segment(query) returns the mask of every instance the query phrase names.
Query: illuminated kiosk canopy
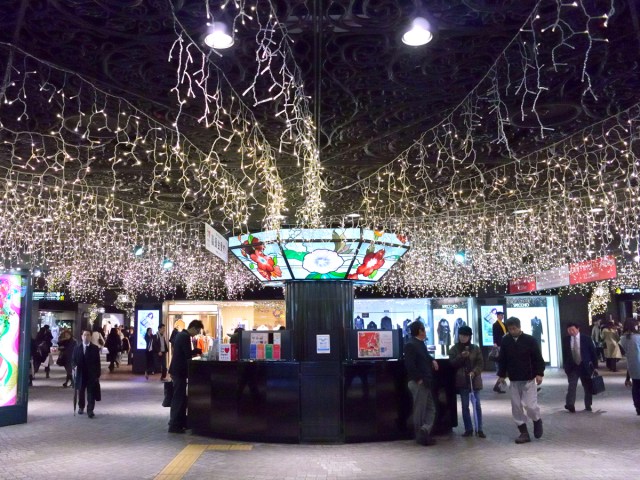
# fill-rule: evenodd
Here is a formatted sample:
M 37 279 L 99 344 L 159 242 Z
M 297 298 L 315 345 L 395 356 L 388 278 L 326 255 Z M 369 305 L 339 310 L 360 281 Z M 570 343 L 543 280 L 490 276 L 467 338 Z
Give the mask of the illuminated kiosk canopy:
M 401 235 L 358 228 L 325 228 L 321 229 L 286 229 L 266 231 L 229 238 L 229 249 L 261 282 L 271 285 L 290 280 L 350 280 L 357 283 L 370 284 L 379 281 L 410 248 L 407 238 Z

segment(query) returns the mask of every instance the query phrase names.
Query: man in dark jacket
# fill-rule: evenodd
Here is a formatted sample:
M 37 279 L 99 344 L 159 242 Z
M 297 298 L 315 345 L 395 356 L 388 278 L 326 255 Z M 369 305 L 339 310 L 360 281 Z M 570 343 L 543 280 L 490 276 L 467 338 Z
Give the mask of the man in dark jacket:
M 575 413 L 575 405 L 577 385 L 578 379 L 580 379 L 584 392 L 584 396 L 585 410 L 591 411 L 592 399 L 592 393 L 591 375 L 594 370 L 594 365 L 597 365 L 597 358 L 595 346 L 590 336 L 581 335 L 577 324 L 570 322 L 567 326 L 567 331 L 568 335 L 562 339 L 562 346 L 564 369 L 568 379 L 568 391 L 566 396 L 565 409 L 572 413 Z
M 499 365 L 498 377 L 502 380 L 508 375 L 511 382 L 510 386 L 512 413 L 521 435 L 514 441 L 519 444 L 531 442 L 527 427 L 527 416 L 533 420 L 535 438 L 541 438 L 543 431 L 540 410 L 537 401 L 537 385 L 541 384 L 544 376 L 545 364 L 536 340 L 532 336 L 522 332 L 520 320 L 515 317 L 509 317 L 505 323 L 508 333 L 502 340 L 498 361 Z
M 152 350 L 154 354 L 157 358 L 157 363 L 161 372 L 161 376 L 160 380 L 165 381 L 167 374 L 167 368 L 166 355 L 168 350 L 168 346 L 165 337 L 165 326 L 162 324 L 160 324 L 157 332 L 152 341 Z
M 432 370 L 438 370 L 438 364 L 428 351 L 425 343 L 426 333 L 424 324 L 419 321 L 414 321 L 409 325 L 411 336 L 404 348 L 404 362 L 407 372 L 408 380 L 408 387 L 413 397 L 413 420 L 416 443 L 428 446 L 436 443 L 432 437 L 431 432 L 435 419 L 435 405 L 431 391 L 433 380 Z
M 75 381 L 74 388 L 78 390 L 79 397 L 78 402 L 78 413 L 83 415 L 86 401 L 87 413 L 89 418 L 94 418 L 95 397 L 95 393 L 101 372 L 100 355 L 99 347 L 91 343 L 92 333 L 86 329 L 82 334 L 82 343 L 76 346 L 73 352 L 72 362 L 75 373 Z
M 204 326 L 202 322 L 198 320 L 193 320 L 189 325 L 187 329 L 181 331 L 175 336 L 173 344 L 172 358 L 169 370 L 173 384 L 173 395 L 170 410 L 169 433 L 184 433 L 187 426 L 187 418 L 186 414 L 187 406 L 187 389 L 188 363 L 195 353 L 192 347 L 191 338 L 198 334 L 203 330 Z

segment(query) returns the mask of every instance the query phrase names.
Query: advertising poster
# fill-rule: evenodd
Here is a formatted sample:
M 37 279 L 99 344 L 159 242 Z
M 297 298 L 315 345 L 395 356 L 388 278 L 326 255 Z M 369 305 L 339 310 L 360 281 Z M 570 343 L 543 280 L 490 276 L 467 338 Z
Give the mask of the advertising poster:
M 0 275 L 0 407 L 17 405 L 17 391 L 19 368 L 20 316 L 22 293 L 21 295 L 22 280 L 20 275 Z
M 505 314 L 505 320 L 512 316 L 520 319 L 522 331 L 533 336 L 541 350 L 545 362 L 550 362 L 550 356 L 548 334 L 547 297 L 526 297 L 524 298 L 507 298 L 507 308 Z
M 330 335 L 326 334 L 320 334 L 316 336 L 316 340 L 317 354 L 330 354 Z
M 219 361 L 231 361 L 231 345 L 229 344 L 219 344 Z
M 250 345 L 267 344 L 268 342 L 268 333 L 260 333 L 252 332 L 250 336 Z
M 497 319 L 496 312 L 502 312 L 504 307 L 500 305 L 492 305 L 490 306 L 481 306 L 480 309 L 482 336 L 482 346 L 493 346 L 493 325 Z M 474 337 L 476 336 L 474 331 Z
M 358 333 L 358 358 L 389 358 L 393 357 L 393 339 L 392 332 L 382 331 L 371 332 L 363 331 Z
M 433 320 L 429 315 L 430 299 L 395 299 L 391 300 L 375 299 L 355 299 L 354 304 L 354 316 L 352 325 L 354 330 L 391 329 L 402 329 L 404 342 L 408 340 L 410 336 L 409 327 L 410 323 L 416 320 L 424 324 L 427 336 L 426 343 L 430 349 L 434 349 L 435 336 L 433 325 Z
M 160 320 L 160 310 L 137 310 L 137 324 L 138 328 L 136 337 L 137 339 L 136 344 L 137 350 L 146 350 L 146 342 L 144 338 L 148 328 L 152 329 L 153 334 L 157 333 Z
M 465 298 L 432 299 L 434 329 L 435 328 L 436 351 L 443 355 L 448 355 L 449 349 L 457 340 L 458 331 L 460 327 L 468 325 L 468 319 L 467 310 L 468 300 Z

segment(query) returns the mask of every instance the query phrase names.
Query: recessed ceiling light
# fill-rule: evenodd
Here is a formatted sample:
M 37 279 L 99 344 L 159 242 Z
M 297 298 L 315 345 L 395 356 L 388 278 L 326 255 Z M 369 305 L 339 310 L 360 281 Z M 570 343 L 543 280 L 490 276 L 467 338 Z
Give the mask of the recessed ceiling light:
M 402 35 L 402 42 L 410 46 L 420 46 L 428 43 L 434 38 L 430 28 L 429 22 L 425 19 L 421 17 L 417 17 L 412 21 L 411 28 Z
M 357 213 L 351 213 L 346 215 L 347 218 L 359 218 L 361 215 Z
M 533 211 L 530 207 L 529 209 L 519 209 L 514 211 L 513 214 L 517 214 L 515 215 L 522 214 L 530 213 Z
M 230 47 L 234 44 L 234 40 L 232 36 L 228 34 L 228 29 L 226 25 L 222 22 L 214 22 L 211 26 L 209 32 L 204 39 L 205 44 L 212 48 L 217 49 L 225 49 Z
M 589 210 L 593 213 L 599 213 L 604 211 L 604 209 L 600 207 L 594 207 Z

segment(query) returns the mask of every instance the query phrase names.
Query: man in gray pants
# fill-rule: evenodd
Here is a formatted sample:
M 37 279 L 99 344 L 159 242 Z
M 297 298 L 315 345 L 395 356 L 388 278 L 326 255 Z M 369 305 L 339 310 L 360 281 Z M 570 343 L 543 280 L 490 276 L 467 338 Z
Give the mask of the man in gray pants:
M 435 405 L 431 391 L 432 385 L 432 369 L 438 371 L 438 364 L 428 351 L 425 343 L 426 333 L 424 324 L 419 321 L 414 321 L 409 325 L 411 336 L 404 348 L 404 361 L 409 381 L 408 387 L 413 397 L 413 420 L 416 442 L 426 446 L 435 445 L 436 441 L 431 437 L 431 432 L 435 419 Z
M 537 385 L 541 384 L 544 376 L 545 364 L 537 342 L 533 337 L 522 332 L 520 321 L 517 317 L 510 317 L 505 323 L 508 333 L 502 340 L 498 362 L 499 366 L 498 376 L 502 381 L 507 375 L 510 380 L 510 386 L 512 413 L 521 435 L 514 441 L 518 444 L 526 443 L 531 441 L 527 427 L 527 416 L 533 420 L 534 434 L 535 438 L 541 438 L 543 431 L 540 409 L 537 402 Z

